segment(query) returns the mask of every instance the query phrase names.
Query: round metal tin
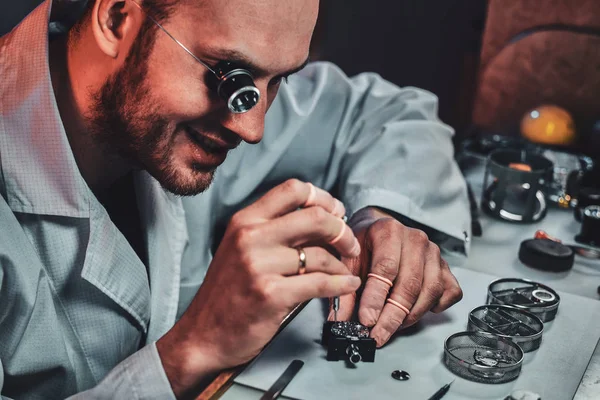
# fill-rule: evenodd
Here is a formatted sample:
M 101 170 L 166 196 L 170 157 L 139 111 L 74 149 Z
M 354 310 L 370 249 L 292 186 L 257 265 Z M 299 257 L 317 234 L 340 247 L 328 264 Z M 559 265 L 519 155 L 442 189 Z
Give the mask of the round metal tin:
M 524 355 L 523 350 L 514 342 L 498 335 L 479 331 L 467 331 L 454 334 L 446 339 L 444 345 L 444 362 L 448 369 L 455 374 L 466 379 L 482 383 L 503 383 L 516 379 L 520 373 Z
M 537 316 L 544 322 L 552 321 L 555 317 L 560 303 L 560 297 L 554 290 L 547 286 L 530 280 L 517 278 L 504 278 L 493 281 L 488 287 L 487 304 L 498 304 L 509 305 L 529 312 Z
M 474 309 L 469 313 L 468 324 L 468 330 L 473 331 L 480 331 L 492 333 L 504 338 L 511 340 L 520 346 L 524 352 L 528 352 L 538 349 L 541 343 L 544 324 L 540 318 L 529 312 L 511 306 L 501 305 L 484 305 Z

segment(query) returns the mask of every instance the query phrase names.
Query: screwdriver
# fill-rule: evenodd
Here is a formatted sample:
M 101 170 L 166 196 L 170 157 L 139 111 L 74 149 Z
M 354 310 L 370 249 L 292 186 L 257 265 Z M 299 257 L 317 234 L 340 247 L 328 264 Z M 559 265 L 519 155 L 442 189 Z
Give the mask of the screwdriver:
M 333 299 L 334 320 L 336 323 L 337 321 L 337 314 L 339 310 L 340 302 L 339 296 L 335 296 Z M 348 218 L 345 214 L 342 218 L 345 224 L 346 222 L 347 224 Z
M 441 388 L 428 399 L 429 400 L 438 400 L 442 399 L 445 394 L 449 391 L 451 385 L 454 381 L 454 380 L 449 383 L 445 385 Z
M 339 296 L 335 296 L 333 299 L 334 320 L 335 321 L 337 322 L 337 314 L 339 310 L 340 302 Z

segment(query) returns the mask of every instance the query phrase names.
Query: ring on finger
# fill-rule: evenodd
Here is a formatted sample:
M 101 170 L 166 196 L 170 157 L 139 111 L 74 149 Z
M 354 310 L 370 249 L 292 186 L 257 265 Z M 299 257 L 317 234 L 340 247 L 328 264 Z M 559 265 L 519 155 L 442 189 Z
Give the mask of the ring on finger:
M 400 309 L 408 315 L 409 313 L 410 315 L 410 310 L 406 307 L 400 303 L 390 298 L 389 297 L 386 301 L 386 302 L 395 306 Z
M 296 248 L 296 249 L 298 253 L 298 270 L 297 274 L 300 275 L 304 274 L 306 271 L 306 254 L 303 248 L 299 247 Z
M 370 273 L 366 276 L 369 278 L 371 278 L 371 277 L 380 281 L 388 285 L 388 290 L 393 286 L 393 282 L 390 280 L 386 278 L 375 273 Z

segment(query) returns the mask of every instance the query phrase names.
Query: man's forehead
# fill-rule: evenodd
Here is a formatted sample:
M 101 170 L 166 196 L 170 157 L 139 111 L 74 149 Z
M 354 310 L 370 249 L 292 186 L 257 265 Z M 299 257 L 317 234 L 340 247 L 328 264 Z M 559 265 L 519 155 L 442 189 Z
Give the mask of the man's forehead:
M 284 26 L 291 30 L 298 30 L 314 25 L 318 12 L 319 0 L 182 0 L 182 5 L 189 6 L 186 11 L 194 13 L 196 17 L 215 20 L 240 24 L 258 22 L 265 27 Z
M 306 59 L 318 11 L 318 0 L 199 0 L 186 0 L 187 7 L 180 7 L 181 14 L 175 17 L 186 25 L 186 32 L 191 34 L 190 40 L 200 53 L 210 61 L 245 59 L 247 65 L 255 65 L 258 70 L 275 71 L 280 74 L 298 68 Z M 233 57 L 226 57 L 229 53 Z

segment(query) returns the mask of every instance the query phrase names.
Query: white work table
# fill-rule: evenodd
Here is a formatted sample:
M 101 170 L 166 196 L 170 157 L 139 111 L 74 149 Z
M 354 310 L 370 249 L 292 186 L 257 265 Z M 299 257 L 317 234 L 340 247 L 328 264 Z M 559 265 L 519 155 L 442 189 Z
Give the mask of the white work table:
M 483 236 L 472 238 L 470 255 L 461 268 L 499 277 L 524 278 L 543 283 L 559 292 L 575 295 L 570 297 L 576 300 L 578 296 L 599 301 L 598 288 L 600 281 L 600 261 L 592 261 L 576 256 L 574 267 L 566 272 L 556 273 L 537 270 L 523 265 L 518 258 L 518 252 L 521 241 L 532 238 L 537 229 L 541 229 L 567 243 L 574 243 L 574 237 L 580 230 L 580 224 L 575 221 L 572 210 L 551 208 L 544 220 L 531 224 L 517 224 L 500 221 L 480 212 L 480 219 L 483 231 Z M 600 400 L 600 346 L 594 342 L 595 350 L 573 398 L 575 400 Z M 263 392 L 250 386 L 234 383 L 221 398 L 226 400 L 245 399 L 259 399 Z M 503 399 L 506 394 L 490 385 L 490 393 L 483 393 L 481 398 L 492 399 Z M 485 299 L 485 288 L 477 288 L 479 296 Z M 538 352 L 551 351 L 543 343 Z M 562 310 L 563 316 L 570 311 L 559 307 L 558 319 Z M 587 361 L 592 348 L 587 348 Z M 475 191 L 481 186 L 474 182 Z M 426 321 L 424 331 L 429 328 Z M 529 367 L 524 364 L 523 372 Z M 597 305 L 588 301 L 587 304 Z M 575 379 L 565 376 L 565 379 Z M 574 330 L 580 328 L 575 325 Z M 398 398 L 402 398 L 400 391 Z M 573 385 L 578 382 L 569 382 Z M 451 399 L 450 393 L 446 396 Z M 584 326 L 596 326 L 592 324 Z

